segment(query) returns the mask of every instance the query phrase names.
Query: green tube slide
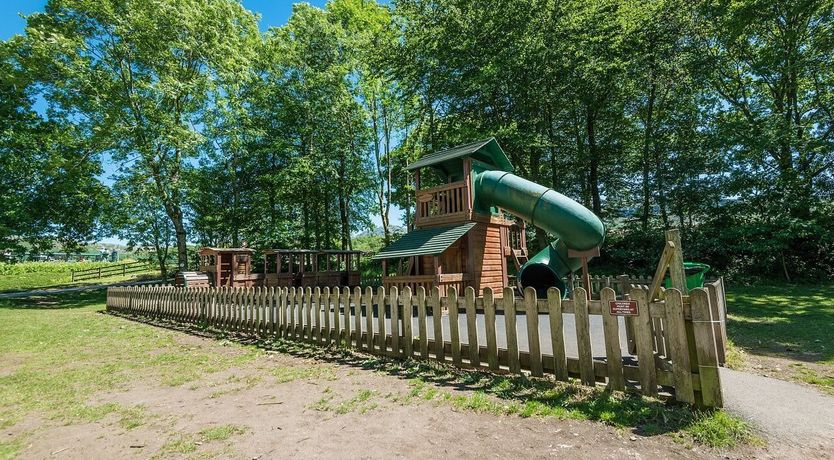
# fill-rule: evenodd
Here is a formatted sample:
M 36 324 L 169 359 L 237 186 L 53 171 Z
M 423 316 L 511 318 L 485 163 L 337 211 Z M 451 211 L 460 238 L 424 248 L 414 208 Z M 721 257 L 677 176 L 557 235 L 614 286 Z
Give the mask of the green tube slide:
M 479 205 L 484 208 L 495 206 L 503 208 L 530 223 L 558 237 L 521 267 L 517 275 L 518 284 L 523 288 L 530 287 L 535 288 L 539 296 L 544 297 L 549 287 L 556 287 L 565 294 L 569 291 L 561 278 L 581 268 L 581 259 L 568 257 L 568 249 L 582 251 L 592 249 L 601 245 L 604 240 L 605 230 L 602 221 L 591 211 L 570 198 L 553 190 L 504 171 L 489 170 L 477 174 L 474 180 L 475 197 Z

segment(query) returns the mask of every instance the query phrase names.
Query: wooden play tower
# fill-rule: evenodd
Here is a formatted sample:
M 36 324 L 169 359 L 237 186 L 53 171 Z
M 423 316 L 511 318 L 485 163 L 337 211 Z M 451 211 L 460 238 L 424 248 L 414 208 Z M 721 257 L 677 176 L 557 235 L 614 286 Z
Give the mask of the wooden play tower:
M 513 284 L 514 274 L 528 259 L 524 222 L 516 219 L 500 208 L 477 206 L 474 190 L 473 172 L 496 170 L 512 172 L 514 168 L 494 138 L 464 145 L 427 155 L 407 167 L 414 175 L 416 191 L 416 212 L 413 230 L 375 255 L 374 259 L 382 261 L 383 270 L 382 281 L 385 288 L 409 286 L 413 290 L 422 285 L 428 292 L 435 286 L 439 287 L 441 295 L 445 295 L 449 287 L 456 287 L 461 294 L 464 288 L 471 286 L 479 293 L 488 286 L 499 294 L 503 288 Z

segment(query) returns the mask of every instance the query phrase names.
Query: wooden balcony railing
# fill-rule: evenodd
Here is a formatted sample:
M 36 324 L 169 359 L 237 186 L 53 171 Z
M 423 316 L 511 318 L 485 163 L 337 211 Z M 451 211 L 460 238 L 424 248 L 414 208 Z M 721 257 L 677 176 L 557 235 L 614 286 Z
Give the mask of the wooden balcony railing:
M 467 219 L 471 216 L 472 205 L 467 181 L 461 181 L 430 188 L 418 190 L 416 196 L 417 207 L 416 220 L 417 226 L 435 223 L 444 223 Z

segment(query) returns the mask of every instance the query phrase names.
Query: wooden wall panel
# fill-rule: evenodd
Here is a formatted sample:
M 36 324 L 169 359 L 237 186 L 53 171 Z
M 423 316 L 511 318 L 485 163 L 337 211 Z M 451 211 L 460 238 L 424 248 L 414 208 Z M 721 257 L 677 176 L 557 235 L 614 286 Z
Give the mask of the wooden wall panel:
M 505 275 L 503 262 L 505 255 L 502 245 L 501 230 L 501 225 L 488 224 L 490 225 L 484 225 L 483 238 L 478 242 L 481 250 L 479 257 L 476 261 L 477 269 L 477 279 L 476 288 L 480 293 L 487 287 L 491 288 L 496 292 L 503 292 Z

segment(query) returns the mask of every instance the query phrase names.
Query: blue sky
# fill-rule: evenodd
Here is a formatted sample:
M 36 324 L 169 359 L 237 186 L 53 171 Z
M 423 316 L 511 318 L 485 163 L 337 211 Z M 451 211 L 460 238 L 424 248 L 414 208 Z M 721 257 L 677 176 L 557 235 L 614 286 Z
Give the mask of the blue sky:
M 6 40 L 17 34 L 23 34 L 25 26 L 25 20 L 21 15 L 27 15 L 43 10 L 47 0 L 0 0 L 0 40 Z M 302 3 L 300 2 L 289 0 L 242 0 L 243 5 L 248 9 L 260 15 L 259 27 L 262 31 L 285 24 L 292 12 L 293 3 Z M 111 177 L 119 167 L 106 159 L 104 159 L 104 173 L 101 178 L 107 183 L 112 183 Z M 392 225 L 402 225 L 402 210 L 394 208 L 391 214 Z M 322 7 L 326 4 L 328 0 L 309 0 L 303 3 L 309 3 L 315 6 Z M 373 220 L 376 226 L 381 226 L 381 219 L 374 215 Z M 106 239 L 105 242 L 112 243 L 121 243 L 116 239 Z
M 44 9 L 47 0 L 0 0 L 0 39 L 5 40 L 16 34 L 22 33 L 25 26 L 25 22 L 19 14 L 27 15 Z M 243 0 L 243 5 L 250 10 L 261 15 L 260 28 L 265 31 L 270 27 L 283 25 L 290 16 L 293 4 L 298 2 L 287 0 Z M 306 2 L 319 7 L 324 6 L 327 0 L 310 0 Z

